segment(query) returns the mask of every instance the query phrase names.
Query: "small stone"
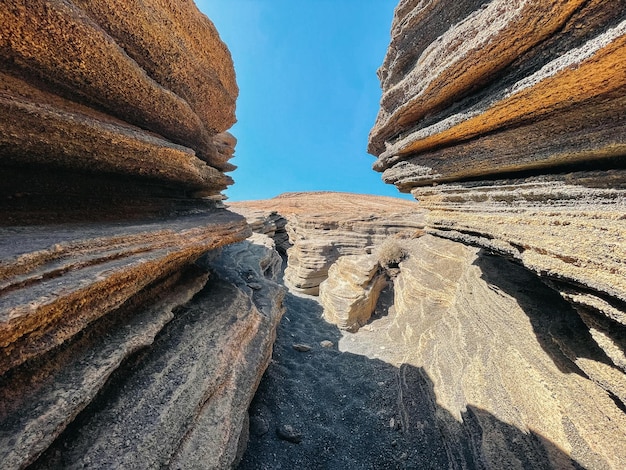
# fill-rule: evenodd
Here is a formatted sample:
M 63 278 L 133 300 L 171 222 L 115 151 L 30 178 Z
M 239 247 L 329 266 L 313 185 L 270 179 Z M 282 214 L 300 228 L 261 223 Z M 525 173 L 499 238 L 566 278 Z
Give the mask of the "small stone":
M 302 441 L 302 434 L 298 431 L 294 429 L 291 425 L 283 425 L 277 428 L 277 436 L 281 439 L 290 442 L 298 444 Z
M 324 340 L 320 342 L 320 346 L 324 348 L 332 348 L 334 345 L 335 344 L 331 341 L 327 340 Z
M 261 436 L 266 434 L 269 430 L 269 426 L 266 420 L 259 416 L 250 416 L 250 432 L 257 436 Z
M 293 349 L 300 352 L 306 352 L 311 351 L 312 347 L 310 345 L 299 343 L 297 343 L 292 345 Z

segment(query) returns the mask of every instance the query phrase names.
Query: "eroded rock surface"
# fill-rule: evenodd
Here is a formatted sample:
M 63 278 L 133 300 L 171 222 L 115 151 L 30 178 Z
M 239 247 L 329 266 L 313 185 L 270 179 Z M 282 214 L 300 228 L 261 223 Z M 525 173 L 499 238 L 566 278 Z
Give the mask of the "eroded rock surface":
M 395 198 L 345 193 L 313 192 L 311 193 L 288 193 L 275 198 L 261 201 L 250 201 L 229 204 L 235 211 L 240 207 L 278 212 L 288 220 L 286 228 L 292 246 L 288 251 L 288 265 L 285 272 L 285 283 L 299 292 L 312 295 L 318 295 L 320 283 L 327 278 L 329 268 L 340 256 L 362 254 L 371 250 L 391 235 L 404 233 L 408 236 L 420 233 L 424 225 L 425 211 L 419 209 L 415 203 Z
M 622 109 L 626 80 L 622 60 L 626 43 L 626 2 L 620 1 L 611 3 L 570 0 L 555 4 L 539 0 L 478 2 L 474 1 L 451 2 L 445 1 L 420 2 L 402 0 L 396 9 L 392 30 L 392 39 L 385 62 L 379 70 L 383 91 L 379 116 L 370 136 L 370 151 L 380 157 L 375 167 L 381 172 L 403 162 L 408 185 L 523 170 L 549 167 L 589 160 L 598 161 L 624 154 Z
M 442 442 L 449 459 L 474 467 L 479 462 L 487 468 L 578 468 L 622 468 L 626 460 L 624 441 L 626 422 L 622 392 L 626 381 L 622 372 L 597 345 L 575 310 L 555 292 L 524 268 L 484 250 L 427 235 L 406 244 L 409 255 L 400 265 L 400 273 L 396 280 L 394 305 L 387 315 L 378 318 L 356 334 L 347 334 L 340 341 L 339 350 L 382 360 L 399 368 L 400 384 L 397 414 L 405 433 L 429 434 L 412 383 L 410 370 L 417 368 L 431 383 L 432 400 L 442 409 L 436 415 L 436 426 L 446 438 Z
M 379 158 L 373 168 L 384 173 L 382 179 L 415 196 L 428 212 L 425 232 L 484 248 L 516 261 L 538 275 L 574 306 L 584 321 L 580 335 L 591 334 L 615 367 L 624 370 L 626 302 L 626 176 L 625 103 L 626 2 L 567 1 L 557 4 L 537 0 L 492 2 L 401 1 L 395 11 L 391 44 L 379 73 L 383 90 L 380 113 L 370 136 L 370 151 Z
M 229 203 L 229 209 L 245 217 L 251 229 L 255 233 L 259 233 L 264 234 L 273 239 L 276 245 L 276 249 L 281 253 L 285 254 L 290 247 L 289 236 L 286 230 L 287 219 L 276 211 L 272 210 L 267 210 L 248 208 L 237 203 Z M 252 201 L 251 204 L 255 204 L 259 201 Z
M 375 308 L 381 291 L 387 284 L 387 276 L 382 267 L 376 254 L 363 255 L 341 256 L 330 268 L 328 272 L 328 278 L 320 284 L 319 293 L 319 299 L 324 308 L 324 317 L 328 322 L 350 331 L 355 331 L 369 320 Z
M 251 438 L 240 468 L 447 468 L 578 469 L 623 468 L 626 457 L 624 442 L 626 419 L 622 402 L 602 382 L 587 374 L 592 365 L 623 384 L 623 376 L 597 345 L 574 309 L 535 275 L 515 263 L 481 249 L 429 235 L 402 243 L 406 254 L 394 283 L 394 305 L 379 305 L 372 320 L 353 334 L 323 320 L 318 297 L 289 293 L 286 298 L 287 311 L 279 328 L 274 356 L 251 407 Z M 279 432 L 287 425 L 299 435 L 299 444 L 283 440 Z
M 223 173 L 234 168 L 227 160 L 232 156 L 235 139 L 225 131 L 235 122 L 234 109 L 238 91 L 230 54 L 211 22 L 190 2 L 121 2 L 114 0 L 65 2 L 12 0 L 4 5 L 0 25 L 0 77 L 0 165 L 9 175 L 0 192 L 7 205 L 2 212 L 4 220 L 16 218 L 16 211 L 43 217 L 55 206 L 50 199 L 61 199 L 68 210 L 79 207 L 83 198 L 96 199 L 101 192 L 102 213 L 111 205 L 126 205 L 125 196 L 150 200 L 152 206 L 159 202 L 154 193 L 169 191 L 167 199 L 183 199 L 190 193 L 221 199 L 220 192 L 233 181 Z M 106 185 L 103 177 L 95 178 L 103 191 L 93 191 L 93 175 L 115 177 Z M 44 202 L 45 210 L 35 214 Z
M 241 451 L 247 431 L 246 410 L 269 359 L 276 325 L 282 313 L 283 290 L 274 281 L 282 262 L 269 239 L 237 245 L 252 233 L 243 217 L 221 208 L 222 192 L 233 181 L 227 175 L 236 140 L 227 130 L 233 123 L 237 88 L 231 56 L 211 22 L 189 1 L 10 1 L 0 10 L 0 380 L 0 460 L 4 469 L 23 468 L 30 464 L 45 468 L 113 467 L 138 468 L 166 466 L 224 468 L 231 466 Z
M 135 467 L 177 465 L 184 467 L 227 468 L 235 461 L 242 431 L 247 432 L 246 410 L 270 357 L 277 324 L 282 314 L 283 288 L 274 282 L 280 270 L 267 268 L 283 261 L 268 241 L 258 239 L 232 245 L 201 263 L 210 273 L 197 268 L 183 278 L 146 293 L 148 300 L 128 304 L 86 328 L 81 335 L 39 359 L 37 373 L 32 375 L 32 367 L 18 367 L 2 378 L 3 413 L 2 440 L 3 463 L 8 468 L 17 468 L 31 462 L 52 443 L 44 455 L 36 461 L 34 468 L 73 468 L 82 466 Z

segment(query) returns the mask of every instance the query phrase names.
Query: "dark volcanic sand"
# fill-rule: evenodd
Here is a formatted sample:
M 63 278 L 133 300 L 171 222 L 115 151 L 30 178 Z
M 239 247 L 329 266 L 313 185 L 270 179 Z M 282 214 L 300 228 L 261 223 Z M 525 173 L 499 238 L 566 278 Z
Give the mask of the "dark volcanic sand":
M 356 333 L 342 332 L 322 319 L 322 308 L 315 297 L 289 294 L 285 297 L 286 312 L 278 329 L 273 357 L 250 408 L 250 436 L 248 446 L 238 468 L 242 470 L 261 469 L 481 469 L 489 467 L 481 456 L 485 444 L 488 448 L 499 444 L 483 442 L 483 429 L 515 447 L 518 468 L 550 468 L 545 446 L 550 444 L 531 433 L 525 433 L 499 420 L 486 411 L 468 405 L 460 422 L 438 405 L 431 380 L 423 369 L 391 360 L 402 356 L 401 346 L 389 340 L 389 334 L 394 327 L 393 292 L 385 290 L 372 321 Z M 293 346 L 299 344 L 310 345 L 310 351 L 297 351 Z M 321 345 L 322 341 L 331 341 L 334 345 L 328 349 Z M 582 468 L 563 454 L 563 458 L 576 468 Z M 559 450 L 552 448 L 552 455 L 561 454 Z
M 446 413 L 436 406 L 430 380 L 417 368 L 405 365 L 396 367 L 378 359 L 352 353 L 345 350 L 362 350 L 367 334 L 367 327 L 354 334 L 342 332 L 322 319 L 322 308 L 315 297 L 289 294 L 285 298 L 286 312 L 279 327 L 272 361 L 265 374 L 250 408 L 250 441 L 238 469 L 360 469 L 449 468 L 449 458 L 435 419 L 435 413 Z M 392 294 L 386 291 L 373 322 L 385 323 L 388 304 Z M 297 444 L 279 436 L 284 426 L 291 426 Z M 299 344 L 312 346 L 306 353 L 292 347 Z M 331 341 L 334 345 L 329 348 L 321 345 L 322 341 Z M 337 350 L 340 338 L 343 352 Z
M 411 401 L 411 397 L 400 397 L 401 381 L 407 380 L 407 373 L 409 381 L 423 381 L 416 368 L 396 368 L 382 361 L 337 350 L 337 344 L 341 334 L 338 329 L 321 319 L 322 309 L 314 297 L 300 297 L 289 293 L 286 298 L 287 311 L 279 328 L 272 361 L 261 383 L 250 410 L 251 422 L 249 444 L 239 469 L 373 468 L 405 468 L 409 461 L 431 461 L 434 468 L 438 468 L 447 461 L 437 450 L 436 436 L 429 432 L 419 436 L 406 436 L 401 430 L 398 400 Z M 276 431 L 283 425 L 289 425 L 301 435 L 301 443 L 293 443 L 280 438 Z M 434 419 L 428 403 L 410 405 L 422 408 L 427 419 Z M 313 347 L 308 353 L 294 350 L 293 344 L 305 343 Z M 324 348 L 319 343 L 325 340 L 333 341 L 333 348 Z M 434 427 L 433 421 L 423 425 Z

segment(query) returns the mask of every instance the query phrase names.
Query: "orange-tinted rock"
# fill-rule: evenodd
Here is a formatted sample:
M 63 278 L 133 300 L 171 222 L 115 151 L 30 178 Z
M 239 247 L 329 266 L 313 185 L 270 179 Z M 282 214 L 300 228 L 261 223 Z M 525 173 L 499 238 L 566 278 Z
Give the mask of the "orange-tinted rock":
M 212 23 L 190 2 L 153 2 L 140 7 L 121 2 L 84 2 L 40 1 L 26 2 L 15 0 L 6 5 L 2 12 L 0 53 L 3 63 L 2 69 L 43 89 L 50 90 L 73 101 L 105 112 L 134 126 L 154 132 L 172 142 L 192 149 L 199 157 L 218 168 L 223 165 L 213 142 L 214 135 L 227 129 L 235 122 L 234 107 L 237 91 L 230 54 L 219 38 Z
M 148 287 L 116 309 L 85 327 L 81 333 L 48 353 L 14 369 L 0 378 L 0 424 L 0 453 L 5 468 L 20 468 L 33 461 L 50 446 L 33 468 L 59 468 L 91 463 L 107 466 L 162 466 L 174 459 L 182 466 L 228 467 L 236 458 L 239 442 L 247 427 L 247 407 L 270 358 L 276 326 L 282 314 L 283 289 L 273 281 L 278 273 L 267 268 L 281 258 L 263 239 L 227 246 L 220 255 L 200 264 L 211 270 L 211 275 L 196 267 L 188 268 Z M 88 406 L 96 398 L 97 406 Z
M 228 204 L 235 210 L 239 208 L 272 211 L 278 212 L 288 220 L 286 228 L 292 246 L 288 251 L 288 265 L 285 272 L 285 283 L 298 292 L 313 295 L 318 295 L 320 283 L 327 278 L 329 268 L 340 256 L 361 254 L 365 251 L 370 252 L 391 235 L 403 233 L 410 235 L 422 232 L 425 212 L 413 202 L 389 197 L 344 193 L 324 192 L 287 193 L 272 199 L 257 201 L 249 201 Z
M 396 11 L 389 54 L 379 73 L 382 79 L 383 95 L 379 116 L 370 136 L 370 151 L 380 157 L 375 167 L 380 171 L 422 153 L 456 145 L 469 139 L 502 132 L 532 122 L 558 119 L 560 115 L 581 108 L 581 112 L 594 117 L 594 107 L 622 96 L 626 83 L 623 57 L 626 49 L 626 2 L 599 2 L 565 1 L 557 5 L 539 0 L 514 2 L 494 1 L 482 6 L 482 2 L 464 2 L 452 9 L 459 16 L 449 18 L 449 29 L 440 28 L 434 4 L 448 5 L 445 1 L 418 3 L 403 1 Z M 521 147 L 536 164 L 552 165 L 540 151 L 541 142 L 536 142 L 537 150 L 532 146 Z M 594 158 L 607 158 L 601 150 L 613 145 L 611 133 L 588 144 L 600 153 Z M 435 166 L 432 170 L 432 181 L 449 176 Z M 604 122 L 604 131 L 615 125 L 616 133 L 624 123 Z M 490 173 L 511 171 L 499 165 L 492 165 Z M 408 47 L 409 38 L 422 42 L 421 48 Z M 619 101 L 603 111 L 622 109 Z M 576 159 L 560 158 L 559 164 Z M 568 130 L 561 129 L 563 142 Z M 618 139 L 622 155 L 624 142 Z M 432 32 L 423 36 L 422 29 Z M 552 139 L 560 139 L 557 133 Z
M 383 179 L 414 195 L 428 212 L 426 232 L 484 247 L 513 259 L 541 276 L 573 304 L 592 327 L 599 328 L 595 335 L 618 364 L 623 362 L 614 345 L 622 340 L 626 316 L 626 274 L 623 261 L 626 257 L 626 173 L 626 114 L 626 2 L 577 1 L 549 2 L 531 0 L 508 2 L 424 2 L 402 1 L 396 10 L 390 48 L 379 73 L 383 89 L 380 115 L 370 135 L 370 150 L 378 156 L 374 169 L 383 172 Z

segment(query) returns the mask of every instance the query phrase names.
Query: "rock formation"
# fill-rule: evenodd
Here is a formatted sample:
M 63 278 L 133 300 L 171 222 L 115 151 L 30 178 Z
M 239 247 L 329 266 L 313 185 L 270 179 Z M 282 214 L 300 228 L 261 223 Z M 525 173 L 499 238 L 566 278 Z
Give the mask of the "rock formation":
M 212 24 L 190 1 L 44 0 L 8 0 L 0 10 L 0 354 L 0 459 L 3 468 L 101 466 L 124 467 L 160 467 L 165 465 L 223 467 L 231 465 L 245 441 L 245 411 L 270 357 L 274 330 L 281 314 L 282 290 L 270 279 L 282 261 L 267 241 L 226 249 L 218 256 L 216 249 L 242 241 L 252 233 L 244 218 L 221 208 L 222 192 L 233 181 L 224 173 L 231 170 L 235 139 L 226 130 L 235 122 L 234 107 L 238 92 L 231 57 Z M 200 267 L 195 263 L 208 252 L 213 253 Z
M 387 284 L 387 278 L 380 265 L 378 257 L 374 254 L 366 255 L 349 255 L 341 256 L 330 268 L 328 272 L 328 278 L 320 284 L 319 291 L 320 302 L 324 307 L 324 317 L 329 323 L 336 324 L 339 328 L 351 331 L 355 331 L 369 320 L 375 308 L 381 291 Z
M 409 256 L 400 263 L 400 272 L 395 281 L 394 304 L 387 316 L 380 316 L 357 333 L 344 335 L 338 344 L 341 351 L 380 360 L 398 368 L 397 403 L 394 419 L 398 420 L 404 438 L 416 443 L 434 441 L 433 448 L 409 461 L 407 468 L 428 467 L 433 461 L 436 468 L 623 468 L 626 463 L 626 417 L 623 398 L 617 396 L 626 384 L 625 378 L 598 346 L 574 309 L 535 275 L 521 266 L 481 249 L 429 235 L 404 243 Z M 597 381 L 592 369 L 601 374 L 605 380 Z M 617 394 L 606 392 L 610 382 Z M 423 381 L 431 382 L 429 387 L 419 386 Z
M 232 203 L 228 205 L 232 211 L 245 217 L 251 229 L 254 233 L 258 233 L 266 235 L 273 239 L 277 250 L 284 255 L 291 246 L 287 230 L 286 232 L 287 219 L 274 210 L 249 209 L 238 203 Z M 253 201 L 252 204 L 257 204 L 261 201 Z
M 410 234 L 420 233 L 424 225 L 424 212 L 413 202 L 395 198 L 345 193 L 316 192 L 314 193 L 288 193 L 269 200 L 232 203 L 228 206 L 237 211 L 241 208 L 263 210 L 267 212 L 276 211 L 288 220 L 286 227 L 292 247 L 288 251 L 288 265 L 285 272 L 285 283 L 298 292 L 318 296 L 320 283 L 327 278 L 329 268 L 340 256 L 361 254 L 372 251 L 373 247 L 381 243 L 391 235 L 403 233 Z
M 44 411 L 67 420 L 59 411 L 61 402 L 69 409 L 83 391 L 77 384 L 85 383 L 96 389 L 92 382 L 101 372 L 94 366 L 101 363 L 116 371 L 106 384 L 97 384 L 102 388 L 96 398 L 35 463 L 34 468 L 63 468 L 81 465 L 116 468 L 162 467 L 229 468 L 246 444 L 247 426 L 247 408 L 270 359 L 276 328 L 282 314 L 282 297 L 285 290 L 275 282 L 282 261 L 270 241 L 257 238 L 226 247 L 219 253 L 212 252 L 199 264 L 210 271 L 212 278 L 194 299 L 178 309 L 166 325 L 153 325 L 154 310 L 133 321 L 160 333 L 150 339 L 150 345 L 121 364 L 114 364 L 108 354 L 117 353 L 116 342 L 100 341 L 105 332 L 113 338 L 122 333 L 137 342 L 129 330 L 129 322 L 118 319 L 113 329 L 110 322 L 89 334 L 91 343 L 70 344 L 62 349 L 66 365 L 52 356 L 58 373 L 67 378 L 62 389 L 45 376 L 29 383 L 34 391 L 13 399 L 13 413 L 4 420 L 14 426 L 12 436 L 20 444 L 32 437 L 34 424 L 42 432 L 59 432 L 50 422 L 37 417 Z M 22 447 L 16 444 L 3 462 L 17 463 Z M 45 384 L 43 393 L 33 385 Z M 94 347 L 94 342 L 100 343 L 103 350 Z M 32 415 L 23 415 L 26 408 Z
M 538 0 L 475 2 L 420 1 L 402 0 L 395 11 L 391 44 L 379 74 L 383 90 L 380 113 L 370 135 L 369 150 L 379 158 L 373 168 L 384 173 L 382 179 L 415 196 L 428 212 L 425 231 L 429 233 L 481 247 L 513 260 L 537 274 L 575 307 L 586 326 L 575 333 L 585 337 L 590 334 L 607 355 L 607 365 L 576 357 L 577 366 L 623 402 L 626 338 L 626 138 L 624 114 L 626 92 L 626 2 L 568 1 L 557 3 Z

